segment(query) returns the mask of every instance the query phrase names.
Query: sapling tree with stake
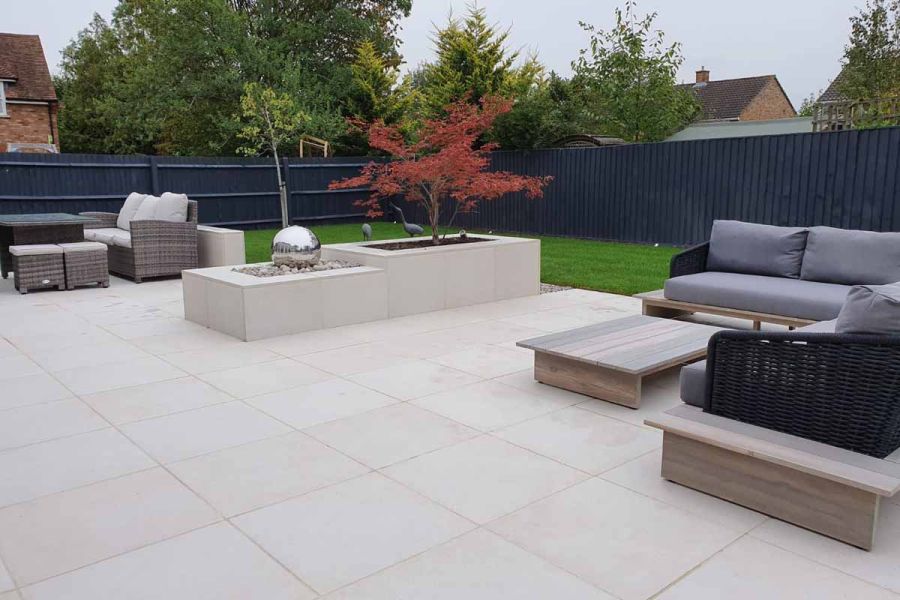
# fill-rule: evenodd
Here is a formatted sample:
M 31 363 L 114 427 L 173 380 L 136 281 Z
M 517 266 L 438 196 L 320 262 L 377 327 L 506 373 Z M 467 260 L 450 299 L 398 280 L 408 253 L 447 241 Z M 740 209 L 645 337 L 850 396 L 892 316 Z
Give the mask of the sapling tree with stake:
M 247 83 L 241 98 L 241 112 L 245 124 L 238 135 L 248 144 L 238 151 L 249 156 L 267 155 L 273 157 L 276 169 L 282 222 L 282 227 L 289 227 L 288 197 L 285 178 L 279 156 L 279 149 L 291 143 L 296 142 L 309 120 L 309 116 L 298 107 L 291 96 L 258 83 Z
M 553 178 L 527 176 L 501 171 L 490 171 L 490 152 L 496 148 L 496 143 L 479 144 L 497 117 L 511 110 L 511 102 L 497 97 L 486 97 L 476 106 L 465 98 L 448 106 L 443 117 L 424 120 L 412 135 L 413 141 L 408 141 L 400 125 L 389 125 L 379 120 L 365 126 L 370 146 L 390 156 L 393 160 L 385 163 L 371 162 L 364 167 L 358 176 L 332 182 L 328 189 L 351 189 L 368 187 L 371 193 L 367 199 L 357 201 L 357 205 L 368 209 L 367 217 L 376 218 L 383 215 L 382 203 L 399 196 L 411 203 L 421 205 L 427 214 L 434 246 L 441 244 L 439 233 L 443 208 L 450 203 L 450 224 L 457 213 L 474 211 L 479 201 L 495 200 L 509 193 L 522 192 L 529 198 L 542 198 L 544 188 Z

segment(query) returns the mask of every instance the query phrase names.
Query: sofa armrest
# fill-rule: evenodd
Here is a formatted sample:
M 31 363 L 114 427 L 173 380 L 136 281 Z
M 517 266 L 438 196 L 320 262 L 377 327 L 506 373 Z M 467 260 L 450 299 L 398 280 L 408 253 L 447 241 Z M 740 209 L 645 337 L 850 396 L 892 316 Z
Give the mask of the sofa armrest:
M 714 334 L 710 341 L 707 364 L 705 412 L 813 440 L 880 458 L 887 456 L 900 447 L 900 336 L 879 336 L 824 333 L 780 333 L 725 331 Z
M 193 222 L 178 223 L 154 220 L 131 221 L 131 242 L 136 264 L 151 265 L 175 265 L 184 268 L 195 268 L 197 264 L 198 243 L 197 238 L 197 224 Z
M 84 229 L 107 228 L 113 228 L 117 227 L 118 213 L 103 212 L 82 212 L 78 214 L 81 216 L 88 217 L 94 220 L 94 223 L 84 223 Z
M 672 257 L 670 264 L 670 272 L 669 277 L 671 278 L 698 273 L 706 271 L 706 266 L 709 249 L 709 242 L 692 247 Z

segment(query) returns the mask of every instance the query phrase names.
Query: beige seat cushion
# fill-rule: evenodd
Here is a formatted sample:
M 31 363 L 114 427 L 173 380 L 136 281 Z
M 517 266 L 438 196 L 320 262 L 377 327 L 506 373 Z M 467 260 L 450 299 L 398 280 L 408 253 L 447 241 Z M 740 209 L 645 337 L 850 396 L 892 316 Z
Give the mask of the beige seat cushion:
M 130 224 L 143 201 L 147 195 L 134 192 L 128 196 L 119 213 L 116 224 L 119 229 L 130 230 Z
M 89 241 L 99 242 L 108 245 L 114 245 L 124 247 L 131 247 L 131 237 L 130 232 L 115 228 L 101 228 L 97 229 L 85 230 L 85 238 Z
M 53 244 L 39 244 L 35 245 L 28 245 L 10 246 L 9 249 L 10 254 L 14 256 L 36 256 L 52 254 L 62 254 L 63 250 L 60 246 Z
M 66 243 L 59 244 L 65 253 L 97 251 L 107 252 L 107 245 L 101 242 L 89 241 L 84 242 Z

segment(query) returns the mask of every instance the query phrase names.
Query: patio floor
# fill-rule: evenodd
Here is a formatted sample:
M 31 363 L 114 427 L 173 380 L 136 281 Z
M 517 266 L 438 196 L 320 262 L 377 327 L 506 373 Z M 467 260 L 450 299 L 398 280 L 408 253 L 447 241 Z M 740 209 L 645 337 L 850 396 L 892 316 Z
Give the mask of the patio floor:
M 688 598 L 900 598 L 900 505 L 884 502 L 874 552 L 865 552 L 659 479 L 661 433 L 642 425 L 644 417 L 677 404 L 677 370 L 655 378 L 645 387 L 644 408 L 634 411 L 534 383 L 530 352 L 514 347 L 517 340 L 639 312 L 639 304 L 629 298 L 575 290 L 244 344 L 182 320 L 180 280 L 135 284 L 114 278 L 110 288 L 17 295 L 8 279 L 0 287 L 0 600 L 105 599 L 504 598 Z

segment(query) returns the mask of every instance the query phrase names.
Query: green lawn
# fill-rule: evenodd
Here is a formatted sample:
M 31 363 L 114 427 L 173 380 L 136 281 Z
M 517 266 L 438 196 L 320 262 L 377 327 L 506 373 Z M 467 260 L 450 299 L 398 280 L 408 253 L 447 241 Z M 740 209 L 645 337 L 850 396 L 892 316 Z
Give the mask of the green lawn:
M 546 283 L 596 290 L 628 295 L 661 288 L 668 274 L 669 259 L 680 249 L 669 247 L 656 247 L 632 244 L 601 242 L 568 238 L 540 237 L 542 253 L 542 281 Z M 311 227 L 323 244 L 342 243 L 362 240 L 359 223 Z M 245 235 L 248 262 L 260 262 L 270 260 L 270 245 L 276 230 L 247 231 Z M 386 222 L 373 222 L 373 239 L 388 239 L 406 237 L 400 225 Z

